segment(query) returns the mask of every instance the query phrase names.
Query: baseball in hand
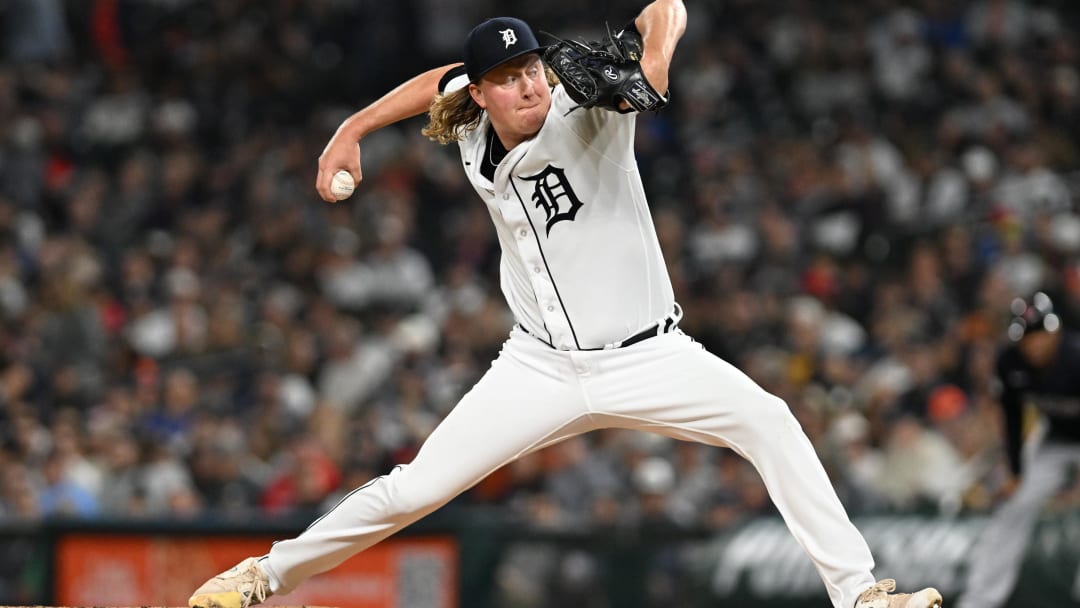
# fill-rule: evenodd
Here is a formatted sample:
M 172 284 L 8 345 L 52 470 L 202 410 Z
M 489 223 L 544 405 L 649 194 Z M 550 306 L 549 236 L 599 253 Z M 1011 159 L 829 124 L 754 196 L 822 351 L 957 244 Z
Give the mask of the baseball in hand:
M 348 171 L 342 170 L 333 175 L 330 191 L 337 200 L 342 200 L 348 198 L 353 193 L 355 186 L 354 179 Z

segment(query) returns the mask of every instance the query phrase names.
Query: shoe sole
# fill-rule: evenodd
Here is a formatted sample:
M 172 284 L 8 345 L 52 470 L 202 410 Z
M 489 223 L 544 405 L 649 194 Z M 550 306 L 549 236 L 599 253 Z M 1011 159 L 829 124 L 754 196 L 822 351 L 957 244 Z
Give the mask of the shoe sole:
M 942 608 L 943 600 L 942 596 L 935 589 L 927 593 L 929 602 L 927 605 L 927 608 Z
M 188 608 L 238 608 L 242 604 L 230 602 L 225 604 L 215 600 L 211 596 L 202 596 L 200 597 L 189 600 Z

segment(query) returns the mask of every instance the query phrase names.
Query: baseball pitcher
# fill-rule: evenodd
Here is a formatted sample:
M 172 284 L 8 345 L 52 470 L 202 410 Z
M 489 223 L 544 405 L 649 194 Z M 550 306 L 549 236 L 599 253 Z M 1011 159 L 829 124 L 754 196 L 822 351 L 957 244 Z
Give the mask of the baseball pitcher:
M 330 569 L 436 509 L 507 463 L 571 436 L 604 427 L 635 429 L 732 449 L 754 465 L 795 538 L 815 564 L 835 608 L 928 608 L 941 606 L 941 595 L 934 589 L 895 595 L 891 578 L 875 583 L 870 549 L 848 517 L 810 443 L 786 404 L 728 363 L 711 354 L 678 328 L 681 315 L 661 252 L 633 150 L 636 113 L 660 109 L 667 101 L 669 63 L 687 22 L 681 0 L 655 0 L 624 28 L 593 44 L 561 41 L 543 48 L 527 24 L 515 18 L 493 18 L 476 26 L 465 40 L 463 64 L 440 67 L 415 77 L 344 121 L 320 156 L 317 189 L 324 199 L 333 202 L 332 177 L 343 169 L 361 181 L 359 141 L 378 128 L 427 112 L 431 119 L 424 133 L 436 141 L 460 146 L 462 168 L 491 216 L 501 247 L 501 288 L 517 322 L 489 370 L 431 434 L 413 461 L 355 490 L 297 537 L 275 543 L 267 555 L 247 559 L 194 592 L 189 605 L 207 608 L 244 608 L 293 589 L 311 576 Z

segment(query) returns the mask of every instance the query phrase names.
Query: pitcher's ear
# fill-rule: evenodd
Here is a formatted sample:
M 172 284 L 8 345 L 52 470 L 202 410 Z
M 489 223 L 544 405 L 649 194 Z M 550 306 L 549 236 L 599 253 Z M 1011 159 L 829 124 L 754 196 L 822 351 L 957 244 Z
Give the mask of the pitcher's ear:
M 475 103 L 482 109 L 486 109 L 486 104 L 484 100 L 483 92 L 476 84 L 470 83 L 468 86 L 470 95 Z

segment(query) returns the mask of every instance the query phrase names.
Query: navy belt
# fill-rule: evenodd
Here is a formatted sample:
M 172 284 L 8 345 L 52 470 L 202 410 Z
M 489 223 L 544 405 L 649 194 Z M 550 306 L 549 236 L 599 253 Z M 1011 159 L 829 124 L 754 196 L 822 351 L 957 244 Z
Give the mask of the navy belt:
M 662 321 L 653 324 L 623 340 L 600 347 L 575 349 L 581 351 L 590 351 L 609 350 L 628 347 L 653 337 L 669 333 L 677 329 L 682 316 L 682 309 L 677 303 L 672 313 Z M 530 332 L 523 325 L 517 324 L 522 331 L 551 348 L 558 350 L 553 344 Z
M 610 348 L 621 348 L 631 346 L 647 339 L 671 332 L 678 327 L 678 320 L 671 315 L 662 322 L 651 326 L 614 345 Z M 591 350 L 602 350 L 607 347 L 603 347 L 599 349 L 588 349 Z

